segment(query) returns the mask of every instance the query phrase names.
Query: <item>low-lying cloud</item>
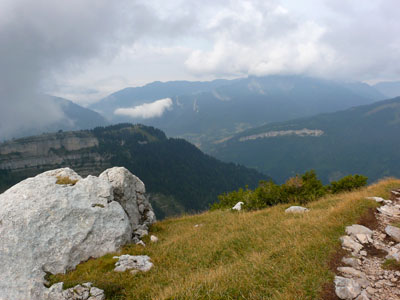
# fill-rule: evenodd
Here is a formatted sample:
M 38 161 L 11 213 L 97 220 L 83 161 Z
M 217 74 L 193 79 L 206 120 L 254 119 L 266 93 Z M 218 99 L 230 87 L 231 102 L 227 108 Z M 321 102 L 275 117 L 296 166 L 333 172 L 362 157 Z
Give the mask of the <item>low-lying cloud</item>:
M 120 108 L 115 110 L 114 114 L 118 115 L 127 116 L 134 118 L 148 119 L 162 116 L 166 110 L 171 110 L 173 103 L 169 97 L 164 99 L 160 99 L 150 103 L 145 103 L 141 105 L 130 108 Z

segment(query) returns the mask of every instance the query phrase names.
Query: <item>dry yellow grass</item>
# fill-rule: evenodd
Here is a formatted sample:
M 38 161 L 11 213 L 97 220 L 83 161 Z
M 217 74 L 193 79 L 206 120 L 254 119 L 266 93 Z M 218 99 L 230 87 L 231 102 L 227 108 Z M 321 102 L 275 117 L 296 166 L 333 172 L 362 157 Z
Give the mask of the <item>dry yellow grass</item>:
M 147 248 L 135 245 L 126 246 L 120 253 L 136 255 L 145 254 L 152 258 L 154 266 L 149 272 L 132 275 L 128 272 L 116 273 L 112 271 L 116 260 L 112 259 L 114 253 L 98 259 L 93 259 L 79 265 L 77 269 L 65 275 L 52 276 L 52 282 L 64 281 L 66 287 L 89 281 L 106 291 L 108 299 L 286 299 L 319 299 L 323 285 L 333 279 L 333 275 L 328 268 L 329 257 L 339 248 L 338 238 L 343 235 L 345 226 L 354 224 L 368 208 L 375 207 L 377 203 L 365 199 L 366 195 L 388 197 L 391 189 L 400 186 L 400 180 L 386 179 L 359 191 L 329 196 L 308 205 L 310 212 L 305 214 L 285 214 L 284 211 L 289 205 L 280 205 L 259 211 L 245 212 L 216 211 L 162 221 L 153 226 L 152 233 L 159 237 L 159 242 L 154 244 L 146 240 Z M 195 223 L 201 226 L 194 227 Z

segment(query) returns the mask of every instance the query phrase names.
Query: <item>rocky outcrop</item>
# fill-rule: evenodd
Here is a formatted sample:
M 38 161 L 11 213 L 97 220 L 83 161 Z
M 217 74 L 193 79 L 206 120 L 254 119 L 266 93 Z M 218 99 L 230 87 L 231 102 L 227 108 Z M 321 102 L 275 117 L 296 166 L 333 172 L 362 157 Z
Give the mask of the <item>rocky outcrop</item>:
M 393 270 L 385 270 L 382 266 L 386 259 L 394 259 L 400 262 L 400 244 L 395 244 L 398 228 L 390 225 L 391 222 L 398 220 L 398 211 L 400 208 L 400 198 L 396 198 L 398 194 L 392 193 L 395 196 L 393 200 L 386 200 L 380 197 L 368 197 L 368 198 L 384 205 L 377 209 L 376 217 L 378 221 L 378 227 L 373 230 L 358 224 L 346 227 L 346 235 L 340 238 L 343 249 L 347 250 L 352 253 L 350 257 L 344 257 L 341 262 L 345 265 L 337 268 L 339 275 L 335 277 L 335 287 L 336 295 L 341 299 L 367 300 L 371 299 L 381 300 L 400 299 L 400 290 L 399 286 L 400 278 L 400 272 Z M 388 236 L 394 240 L 395 241 L 389 241 Z
M 46 172 L 21 182 L 0 195 L 0 299 L 15 300 L 25 299 L 42 300 L 46 291 L 44 277 L 46 273 L 61 273 L 74 268 L 81 262 L 93 257 L 98 257 L 110 252 L 116 251 L 123 245 L 131 241 L 133 236 L 137 236 L 133 224 L 149 226 L 155 220 L 154 213 L 144 197 L 144 185 L 139 179 L 123 168 L 115 168 L 104 172 L 116 180 L 110 182 L 106 176 L 98 177 L 90 176 L 83 178 L 69 168 L 63 168 Z M 60 182 L 72 184 L 56 184 L 60 178 L 67 179 Z M 135 206 L 138 214 L 129 213 Z M 134 188 L 128 186 L 135 182 Z M 140 209 L 143 204 L 146 209 Z

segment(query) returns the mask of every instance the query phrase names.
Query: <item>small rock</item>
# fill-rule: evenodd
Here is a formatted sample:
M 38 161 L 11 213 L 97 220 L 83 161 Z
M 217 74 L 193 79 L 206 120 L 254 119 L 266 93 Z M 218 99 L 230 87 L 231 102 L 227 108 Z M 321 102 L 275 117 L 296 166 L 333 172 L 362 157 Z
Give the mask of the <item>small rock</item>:
M 133 256 L 129 255 L 123 255 L 119 256 L 119 261 L 114 265 L 116 266 L 114 270 L 114 271 L 119 272 L 123 272 L 130 269 L 133 269 L 145 272 L 149 271 L 153 266 L 153 263 L 150 262 L 150 258 L 146 255 Z
M 384 201 L 385 199 L 381 197 L 366 197 L 366 199 L 373 200 L 379 203 Z
M 307 212 L 310 210 L 304 207 L 298 206 L 292 206 L 288 208 L 285 211 L 285 213 L 302 213 Z
M 158 237 L 154 235 L 151 235 L 150 238 L 151 242 L 155 242 L 153 243 L 158 242 Z
M 354 300 L 368 300 L 370 299 L 366 291 L 365 290 L 361 292 L 361 294 Z
M 363 256 L 367 256 L 367 251 L 363 250 L 364 251 L 360 251 L 360 255 Z
M 392 238 L 397 242 L 400 242 L 400 228 L 394 226 L 388 225 L 385 229 L 386 234 L 390 236 Z
M 341 244 L 342 242 L 342 247 L 352 250 L 354 250 L 355 253 L 358 253 L 363 247 L 362 245 L 355 241 L 349 236 L 343 236 L 340 238 Z
M 361 234 L 356 234 L 355 236 L 358 241 L 363 244 L 366 244 L 372 242 L 372 240 L 371 235 Z
M 361 286 L 355 280 L 342 277 L 338 276 L 335 276 L 335 292 L 336 294 L 340 299 L 349 300 L 356 298 L 361 292 Z
M 145 247 L 146 245 L 142 240 L 138 240 L 140 241 L 136 242 L 137 245 L 141 245 L 141 246 Z
M 337 270 L 345 274 L 345 275 L 353 277 L 366 278 L 366 274 L 365 274 L 362 272 L 350 267 L 338 267 Z
M 349 258 L 343 257 L 342 260 L 342 262 L 353 267 L 354 268 L 355 268 L 359 267 L 360 263 L 359 262 L 356 258 Z
M 379 207 L 377 209 L 378 211 L 383 214 L 391 217 L 395 217 L 400 216 L 400 211 L 399 207 L 395 206 L 383 205 L 385 206 Z
M 368 293 L 368 294 L 373 295 L 377 292 L 377 290 L 371 287 L 367 287 L 366 290 Z
M 370 229 L 362 225 L 354 224 L 354 225 L 346 227 L 346 233 L 349 235 L 355 236 L 358 234 L 370 235 L 370 237 L 373 233 Z
M 241 209 L 241 207 L 244 203 L 240 201 L 241 202 L 238 202 L 233 208 L 232 206 L 232 210 L 235 210 L 240 211 Z

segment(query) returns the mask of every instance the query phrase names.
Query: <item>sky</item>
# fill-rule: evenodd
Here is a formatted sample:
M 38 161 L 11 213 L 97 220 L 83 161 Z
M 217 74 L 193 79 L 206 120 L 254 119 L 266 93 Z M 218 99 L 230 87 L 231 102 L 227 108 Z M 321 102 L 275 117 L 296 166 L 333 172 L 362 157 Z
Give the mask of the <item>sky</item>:
M 207 0 L 200 1 L 188 0 L 117 0 L 72 0 L 64 1 L 42 0 L 0 0 L 0 134 L 20 129 L 19 127 L 40 126 L 63 117 L 60 108 L 36 95 L 44 93 L 65 97 L 79 104 L 86 106 L 117 90 L 130 86 L 140 86 L 153 81 L 188 80 L 211 80 L 217 78 L 235 78 L 250 75 L 299 74 L 332 79 L 374 82 L 400 79 L 400 2 L 396 0 Z M 164 100 L 162 108 L 168 109 L 168 102 Z

